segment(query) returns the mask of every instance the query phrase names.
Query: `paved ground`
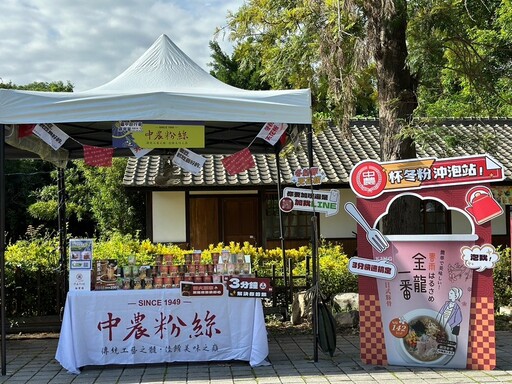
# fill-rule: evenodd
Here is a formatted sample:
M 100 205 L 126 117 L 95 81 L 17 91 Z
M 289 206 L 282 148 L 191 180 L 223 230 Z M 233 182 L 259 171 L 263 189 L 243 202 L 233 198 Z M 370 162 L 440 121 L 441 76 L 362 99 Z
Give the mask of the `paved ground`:
M 271 366 L 252 368 L 245 362 L 213 363 L 163 364 L 124 366 L 85 367 L 80 375 L 72 375 L 67 373 L 54 358 L 58 339 L 44 339 L 7 340 L 7 376 L 0 376 L 0 383 L 27 383 L 40 384 L 45 383 L 60 384 L 71 383 L 75 384 L 144 383 L 207 383 L 216 384 L 239 383 L 246 384 L 309 383 L 313 384 L 328 383 L 405 383 L 409 384 L 422 383 L 469 383 L 512 382 L 512 332 L 499 331 L 497 335 L 497 368 L 492 371 L 474 371 L 458 369 L 439 369 L 373 366 L 362 364 L 359 357 L 359 336 L 339 336 L 337 342 L 338 349 L 333 359 L 319 351 L 317 364 L 313 360 L 313 342 L 311 336 L 306 335 L 294 336 L 276 336 L 269 339 Z

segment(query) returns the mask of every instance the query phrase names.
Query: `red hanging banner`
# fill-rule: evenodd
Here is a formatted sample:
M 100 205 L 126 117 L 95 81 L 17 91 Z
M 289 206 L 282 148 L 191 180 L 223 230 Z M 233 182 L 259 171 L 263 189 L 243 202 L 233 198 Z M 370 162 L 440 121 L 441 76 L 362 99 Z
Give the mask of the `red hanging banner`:
M 112 167 L 112 160 L 114 148 L 106 148 L 84 145 L 83 144 L 84 156 L 84 160 L 87 165 L 98 167 Z
M 244 171 L 251 168 L 255 167 L 254 159 L 248 147 L 232 155 L 224 158 L 222 162 L 225 168 L 229 175 L 235 175 Z

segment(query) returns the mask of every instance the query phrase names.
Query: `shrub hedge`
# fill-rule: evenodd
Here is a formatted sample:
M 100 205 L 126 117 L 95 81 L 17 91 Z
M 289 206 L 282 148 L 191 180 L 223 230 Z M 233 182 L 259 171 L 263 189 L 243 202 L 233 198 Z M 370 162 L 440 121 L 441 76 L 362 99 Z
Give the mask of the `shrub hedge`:
M 38 234 L 30 238 L 8 245 L 5 254 L 6 301 L 9 315 L 34 315 L 57 314 L 59 309 L 52 302 L 53 292 L 40 294 L 37 300 L 44 298 L 43 310 L 34 308 L 33 302 L 20 312 L 20 296 L 29 301 L 36 284 L 43 282 L 57 282 L 56 275 L 61 270 L 58 237 Z M 193 250 L 184 250 L 173 244 L 155 244 L 147 240 L 139 240 L 133 236 L 114 233 L 104 240 L 94 240 L 93 245 L 94 259 L 116 259 L 120 265 L 126 264 L 129 255 L 135 255 L 138 265 L 151 265 L 156 254 L 174 254 L 178 261 L 184 261 L 184 255 Z M 358 291 L 357 277 L 348 271 L 349 257 L 345 254 L 341 245 L 335 245 L 321 241 L 318 248 L 318 258 L 320 285 L 323 294 L 330 297 L 338 293 Z M 280 275 L 283 269 L 283 253 L 281 248 L 265 250 L 260 247 L 254 247 L 248 243 L 232 243 L 226 245 L 222 243 L 212 244 L 203 253 L 203 261 L 210 262 L 211 253 L 227 249 L 231 252 L 251 255 L 253 270 L 259 277 L 271 277 L 273 265 Z M 501 258 L 494 269 L 495 299 L 495 308 L 512 304 L 512 289 L 510 283 L 510 248 L 498 249 Z M 293 276 L 305 276 L 307 268 L 306 263 L 311 256 L 311 247 L 301 247 L 297 249 L 286 249 L 286 258 L 292 260 Z M 56 288 L 46 288 L 52 290 Z

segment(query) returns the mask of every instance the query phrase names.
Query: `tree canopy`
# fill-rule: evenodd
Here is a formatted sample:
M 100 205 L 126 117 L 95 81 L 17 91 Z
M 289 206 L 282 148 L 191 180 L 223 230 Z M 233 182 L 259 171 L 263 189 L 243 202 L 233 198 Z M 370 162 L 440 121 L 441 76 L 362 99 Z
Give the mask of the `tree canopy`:
M 123 158 L 114 158 L 112 167 L 92 167 L 85 164 L 83 160 L 75 160 L 69 164 L 65 171 L 66 195 L 66 214 L 68 221 L 68 231 L 75 236 L 102 237 L 111 232 L 118 232 L 122 234 L 133 234 L 142 231 L 145 217 L 145 200 L 142 193 L 133 191 L 128 194 L 121 183 L 123 178 L 127 160 Z M 52 172 L 54 182 L 34 191 L 37 201 L 28 207 L 28 211 L 32 217 L 49 222 L 56 221 L 58 213 L 57 209 L 58 201 L 57 171 Z
M 16 85 L 11 82 L 5 83 L 0 82 L 0 88 L 7 89 L 29 90 L 33 91 L 56 92 L 73 92 L 74 87 L 69 81 L 65 84 L 61 81 L 56 81 L 54 82 L 33 82 L 26 85 Z
M 258 57 L 261 67 L 261 78 L 275 88 L 287 88 L 310 87 L 313 94 L 313 106 L 317 117 L 330 119 L 343 128 L 348 126 L 349 119 L 358 113 L 378 114 L 380 133 L 380 161 L 416 158 L 414 131 L 408 129 L 415 119 L 433 116 L 485 116 L 510 115 L 512 111 L 512 65 L 511 34 L 512 8 L 510 0 L 296 0 L 247 0 L 237 11 L 229 14 L 226 28 L 235 45 L 234 54 L 245 65 L 250 65 L 252 58 Z M 414 202 L 402 199 L 401 205 L 397 204 L 393 222 L 383 224 L 394 233 L 417 233 L 420 224 L 410 212 L 415 212 Z
M 375 68 L 394 58 L 385 55 L 383 37 L 401 43 L 393 46 L 393 56 L 403 56 L 403 66 L 394 68 L 396 73 L 406 70 L 416 101 L 412 100 L 414 117 L 443 116 L 458 117 L 481 116 L 512 116 L 512 22 L 512 6 L 510 0 L 464 0 L 393 0 L 379 1 L 345 0 L 306 0 L 286 1 L 249 0 L 236 11 L 228 15 L 227 29 L 235 45 L 234 54 L 244 68 L 250 65 L 255 56 L 259 60 L 261 78 L 274 88 L 292 87 L 309 87 L 313 90 L 315 111 L 339 124 L 356 115 L 374 116 L 382 109 L 377 96 L 394 84 Z M 379 81 L 386 82 L 379 87 Z
M 418 115 L 463 117 L 472 116 L 512 116 L 512 6 L 510 1 L 477 1 L 473 0 L 459 1 L 411 1 L 410 18 L 408 32 L 410 48 L 409 64 L 421 80 Z

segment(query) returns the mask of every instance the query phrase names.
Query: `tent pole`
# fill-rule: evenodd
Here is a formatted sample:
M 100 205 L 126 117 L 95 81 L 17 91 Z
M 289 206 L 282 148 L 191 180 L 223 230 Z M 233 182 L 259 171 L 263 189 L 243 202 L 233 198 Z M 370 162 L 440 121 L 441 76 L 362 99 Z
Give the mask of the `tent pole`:
M 314 349 L 314 362 L 318 362 L 318 336 L 319 332 L 318 311 L 318 297 L 319 293 L 318 280 L 317 233 L 317 216 L 314 210 L 311 219 L 311 227 L 312 231 L 311 236 L 312 260 L 312 283 L 313 287 L 312 304 L 312 310 Z M 308 144 L 308 148 L 309 169 L 313 168 L 313 129 L 311 125 L 309 125 L 307 133 Z M 313 191 L 313 186 L 311 182 L 311 188 Z
M 288 310 L 287 273 L 287 264 L 285 248 L 284 230 L 283 219 L 283 213 L 279 207 L 279 203 L 281 199 L 282 195 L 281 182 L 281 173 L 279 157 L 280 148 L 276 147 L 275 153 L 277 172 L 277 182 L 278 204 L 279 225 L 280 233 L 280 239 L 282 252 L 283 264 L 283 281 L 285 293 L 284 297 L 286 310 Z M 287 314 L 283 314 L 283 321 L 287 321 Z M 291 278 L 291 270 L 290 273 L 290 280 Z
M 2 376 L 6 376 L 6 328 L 5 283 L 5 251 L 6 247 L 5 240 L 5 171 L 4 173 L 5 165 L 5 125 L 0 123 L 0 258 L 1 288 L 0 297 L 1 307 L 0 311 L 1 323 L 1 356 L 2 360 L 1 364 L 2 368 Z
M 60 167 L 58 169 L 58 199 L 59 203 L 58 208 L 58 223 L 59 239 L 60 261 L 61 285 L 62 290 L 61 297 L 64 303 L 67 292 L 67 281 L 68 281 L 66 273 L 67 269 L 66 257 L 67 253 L 66 246 L 66 207 L 65 184 L 65 169 Z

